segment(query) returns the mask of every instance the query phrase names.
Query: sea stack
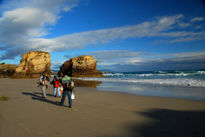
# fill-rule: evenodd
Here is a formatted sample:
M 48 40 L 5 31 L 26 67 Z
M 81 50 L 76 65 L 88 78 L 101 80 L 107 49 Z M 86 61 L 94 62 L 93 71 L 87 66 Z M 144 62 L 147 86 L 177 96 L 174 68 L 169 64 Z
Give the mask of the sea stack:
M 12 77 L 15 72 L 17 66 L 12 64 L 8 64 L 2 63 L 0 65 L 0 78 L 3 78 Z
M 96 70 L 96 68 L 97 60 L 91 56 L 87 55 L 82 55 L 84 56 L 75 57 L 68 60 L 60 67 L 60 71 L 58 72 L 59 76 L 68 75 L 74 77 L 103 77 L 103 73 L 98 70 Z
M 50 69 L 51 61 L 50 54 L 48 52 L 38 51 L 30 51 L 30 52 L 23 54 L 22 58 L 19 65 L 17 67 L 13 76 L 15 78 L 34 78 L 38 77 L 43 73 L 50 73 Z

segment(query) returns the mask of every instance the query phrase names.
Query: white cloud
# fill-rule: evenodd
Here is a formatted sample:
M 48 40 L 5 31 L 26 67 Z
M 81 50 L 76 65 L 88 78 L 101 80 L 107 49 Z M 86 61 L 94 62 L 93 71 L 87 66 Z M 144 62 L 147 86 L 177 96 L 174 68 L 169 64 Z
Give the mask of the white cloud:
M 103 51 L 99 51 L 88 53 L 98 60 L 98 64 L 101 65 L 106 65 L 121 64 L 125 64 L 130 63 L 139 62 L 141 61 L 139 57 L 139 56 L 144 54 L 144 53 L 136 51 L 128 50 L 107 50 Z
M 125 26 L 113 28 L 83 32 L 71 34 L 66 35 L 58 37 L 54 39 L 53 40 L 57 42 L 59 46 L 59 48 L 61 47 L 62 49 L 79 48 L 85 47 L 87 45 L 91 45 L 104 44 L 112 41 L 118 39 L 136 38 L 149 37 L 156 37 L 173 38 L 170 40 L 166 42 L 172 43 L 189 41 L 199 39 L 203 39 L 205 35 L 205 31 L 196 32 L 198 31 L 175 30 L 179 25 L 183 19 L 184 17 L 183 15 L 179 14 L 180 15 L 173 16 L 159 17 L 152 21 L 148 22 L 143 22 L 143 23 L 131 26 Z
M 140 55 L 144 53 L 130 50 L 105 50 L 103 51 L 97 51 L 89 53 L 91 54 L 97 58 L 98 59 L 111 59 L 115 58 L 116 59 L 120 59 L 121 57 L 126 58 L 135 57 Z
M 56 19 L 55 15 L 51 14 L 48 12 L 43 12 L 42 10 L 34 8 L 19 8 L 21 9 L 17 9 L 10 11 L 4 12 L 3 16 L 4 17 L 0 18 L 0 42 L 1 42 L 8 45 L 14 45 L 13 42 L 16 44 L 21 44 L 22 46 L 23 42 L 25 42 L 27 38 L 38 37 L 42 36 L 46 34 L 46 30 L 42 27 L 46 24 L 51 24 L 55 23 Z M 12 40 L 12 44 L 11 42 Z
M 117 62 L 112 64 L 102 65 L 100 63 L 99 68 L 100 69 L 107 69 L 111 71 L 127 71 L 125 72 L 134 71 L 144 71 L 163 70 L 173 70 L 180 69 L 178 70 L 193 69 L 204 69 L 205 67 L 205 63 L 204 65 L 205 59 L 205 51 L 201 51 L 203 52 L 188 52 L 178 53 L 168 54 L 167 57 L 164 57 L 164 55 L 156 54 L 157 55 L 151 54 L 146 54 L 147 58 L 148 59 L 143 58 L 140 56 L 139 56 L 135 58 L 126 58 L 126 62 Z M 150 55 L 153 58 L 149 58 Z M 158 56 L 162 56 L 161 58 Z M 109 60 L 106 61 L 109 62 Z M 114 62 L 116 62 L 115 61 L 111 61 Z
M 64 10 L 66 12 L 70 11 L 72 9 L 68 7 L 65 7 Z
M 97 51 L 88 53 L 88 55 L 90 55 L 94 57 L 98 62 L 98 66 L 105 66 L 117 64 L 123 64 L 132 63 L 141 62 L 141 59 L 138 57 L 145 54 L 145 53 L 133 50 L 104 50 L 102 51 Z M 69 55 L 65 55 L 66 58 L 70 58 L 71 56 Z
M 107 51 L 102 51 L 90 52 L 89 55 L 91 55 L 98 60 L 98 64 L 97 65 L 98 69 L 107 69 L 113 71 L 142 71 L 157 70 L 161 70 L 186 69 L 204 69 L 205 65 L 204 63 L 205 61 L 205 51 L 197 52 L 185 52 L 168 54 L 152 53 L 147 53 L 130 50 L 108 50 L 110 51 L 105 50 Z M 52 63 L 52 68 L 55 69 L 59 69 L 59 67 L 64 63 L 62 62 L 54 62 L 56 63 Z
M 61 65 L 65 62 L 61 61 L 57 61 L 55 62 L 51 62 L 51 70 L 59 70 Z
M 191 24 L 190 23 L 180 22 L 179 25 L 181 28 L 185 28 L 191 26 Z
M 11 10 L 24 7 L 32 8 L 36 8 L 41 9 L 54 13 L 60 12 L 60 11 L 65 9 L 63 8 L 72 9 L 74 7 L 75 7 L 79 4 L 77 3 L 81 0 L 9 0 L 11 1 L 7 1 L 3 2 L 6 4 L 0 5 L 0 7 L 1 9 L 6 10 Z
M 2 16 L 0 18 L 0 49 L 3 50 L 7 50 L 6 54 L 1 56 L 0 59 L 6 59 L 6 58 L 10 59 L 26 51 L 30 50 L 45 49 L 45 45 L 48 46 L 48 44 L 53 43 L 57 43 L 53 41 L 55 40 L 43 39 L 40 37 L 47 35 L 47 29 L 44 27 L 47 25 L 54 25 L 59 18 L 58 15 L 61 10 L 65 7 L 70 10 L 72 8 L 76 6 L 79 0 L 26 0 L 28 1 L 20 0 L 12 0 L 14 1 L 7 2 L 6 5 L 1 6 L 2 9 L 6 10 L 2 12 Z M 10 52 L 17 49 L 22 49 L 20 50 L 16 50 L 19 52 L 12 52 L 14 53 L 11 57 L 9 53 Z M 34 46 L 33 47 L 34 44 L 38 44 Z M 42 44 L 42 47 L 38 47 L 41 46 Z M 37 46 L 37 48 L 34 47 Z
M 21 54 L 26 51 L 33 50 L 41 50 L 50 52 L 54 51 L 73 50 L 86 47 L 88 45 L 99 45 L 111 42 L 115 40 L 123 40 L 129 38 L 158 37 L 156 38 L 169 38 L 169 43 L 181 42 L 195 40 L 204 38 L 205 32 L 198 29 L 192 31 L 180 30 L 180 28 L 187 27 L 190 22 L 184 23 L 184 15 L 178 14 L 180 15 L 170 16 L 156 17 L 152 20 L 143 22 L 139 24 L 105 29 L 69 34 L 61 36 L 54 38 L 41 38 L 47 35 L 49 31 L 44 27 L 47 25 L 54 25 L 59 18 L 60 11 L 64 11 L 68 12 L 74 7 L 78 5 L 79 0 L 29 0 L 25 2 L 22 0 L 20 0 L 20 3 L 24 3 L 22 8 L 20 4 L 15 8 L 3 12 L 2 17 L 0 17 L 0 49 L 6 51 L 6 53 L 0 57 L 0 60 L 8 58 L 9 59 Z M 9 52 L 13 53 L 12 56 L 8 54 Z M 175 29 L 179 27 L 179 31 Z M 18 52 L 14 52 L 17 49 Z
M 201 17 L 195 17 L 191 19 L 191 22 L 196 22 L 205 20 L 205 18 Z
M 181 21 L 180 20 L 184 18 L 184 16 L 182 15 L 178 15 L 174 16 L 157 18 L 158 19 L 153 21 L 147 22 L 143 22 L 143 23 L 131 26 L 125 26 L 121 27 L 104 29 L 77 33 L 65 35 L 51 39 L 41 39 L 43 38 L 32 39 L 29 41 L 33 48 L 38 48 L 42 47 L 41 51 L 47 44 L 47 51 L 58 51 L 68 49 L 82 48 L 86 46 L 87 45 L 91 45 L 104 44 L 112 41 L 118 39 L 136 38 L 149 37 L 169 37 L 173 38 L 188 37 L 192 36 L 200 37 L 201 33 L 183 31 L 169 32 L 171 29 L 175 28 L 177 23 Z M 56 48 L 56 45 L 58 45 L 58 48 Z
M 178 57 L 194 57 L 205 56 L 205 51 L 200 51 L 202 52 L 187 52 L 177 53 L 173 54 L 173 56 Z

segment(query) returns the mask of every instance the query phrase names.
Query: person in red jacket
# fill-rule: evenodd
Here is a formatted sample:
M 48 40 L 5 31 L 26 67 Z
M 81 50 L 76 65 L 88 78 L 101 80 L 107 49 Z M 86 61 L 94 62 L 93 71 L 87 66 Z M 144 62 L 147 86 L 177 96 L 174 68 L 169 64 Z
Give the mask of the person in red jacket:
M 53 86 L 54 94 L 55 97 L 59 96 L 57 97 L 61 97 L 60 88 L 60 83 L 58 79 L 57 79 L 55 75 L 54 78 L 52 82 Z

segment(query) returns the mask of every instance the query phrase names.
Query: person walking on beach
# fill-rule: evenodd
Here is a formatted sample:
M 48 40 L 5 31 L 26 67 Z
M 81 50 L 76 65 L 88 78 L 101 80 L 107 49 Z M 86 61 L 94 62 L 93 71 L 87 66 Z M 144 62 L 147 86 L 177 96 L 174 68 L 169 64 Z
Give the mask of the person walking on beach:
M 40 80 L 40 86 L 42 93 L 42 97 L 44 98 L 48 97 L 46 95 L 46 91 L 48 83 L 48 80 L 46 76 L 44 75 L 42 75 L 42 78 Z
M 56 76 L 54 76 L 54 78 L 52 82 L 50 83 L 54 85 L 53 86 L 54 95 L 56 98 L 58 94 L 58 97 L 61 97 L 60 88 L 60 83 Z
M 63 105 L 65 100 L 65 96 L 67 95 L 68 96 L 68 100 L 69 108 L 73 107 L 72 106 L 72 101 L 71 96 L 72 90 L 74 86 L 74 82 L 70 80 L 72 79 L 68 76 L 66 75 L 62 78 L 63 92 L 63 93 L 60 105 Z

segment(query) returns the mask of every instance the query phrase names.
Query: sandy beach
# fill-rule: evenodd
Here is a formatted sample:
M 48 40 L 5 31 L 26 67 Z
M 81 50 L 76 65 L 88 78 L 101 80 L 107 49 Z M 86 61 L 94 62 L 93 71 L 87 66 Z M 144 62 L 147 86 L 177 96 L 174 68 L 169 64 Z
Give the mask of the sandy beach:
M 2 78 L 0 81 L 0 94 L 9 97 L 9 101 L 0 101 L 0 137 L 205 137 L 205 101 L 198 101 L 182 99 L 169 98 L 153 97 L 137 96 L 124 93 L 98 91 L 96 88 L 80 87 L 75 87 L 75 92 L 76 98 L 73 102 L 73 108 L 68 108 L 68 102 L 66 97 L 65 106 L 58 106 L 60 99 L 53 97 L 52 85 L 49 87 L 47 93 L 48 96 L 46 100 L 42 100 L 40 90 L 37 86 L 36 79 L 14 79 Z

